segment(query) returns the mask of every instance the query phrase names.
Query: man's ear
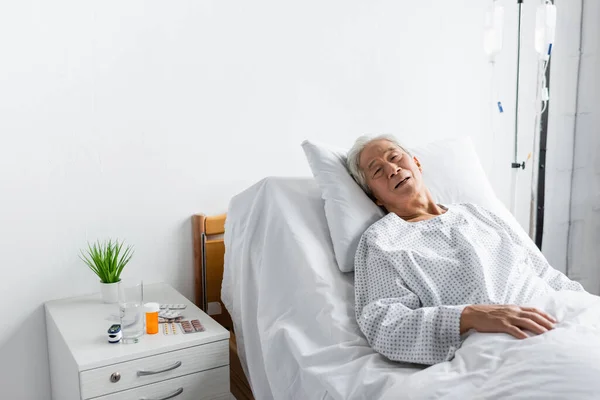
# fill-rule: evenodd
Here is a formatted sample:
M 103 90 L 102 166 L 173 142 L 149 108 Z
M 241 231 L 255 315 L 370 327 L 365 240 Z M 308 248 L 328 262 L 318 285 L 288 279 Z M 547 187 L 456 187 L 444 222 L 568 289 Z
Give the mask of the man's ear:
M 414 156 L 413 159 L 415 163 L 421 172 L 422 172 L 422 167 L 419 160 L 418 160 L 416 156 Z

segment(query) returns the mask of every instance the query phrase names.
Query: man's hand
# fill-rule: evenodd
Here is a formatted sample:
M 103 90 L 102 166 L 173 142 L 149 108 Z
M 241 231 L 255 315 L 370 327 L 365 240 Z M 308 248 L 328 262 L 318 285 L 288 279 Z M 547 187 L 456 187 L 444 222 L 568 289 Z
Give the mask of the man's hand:
M 494 333 L 507 333 L 519 339 L 526 339 L 528 336 L 523 330 L 529 331 L 535 334 L 540 334 L 554 328 L 554 325 L 557 321 L 547 314 L 535 308 L 510 305 L 469 305 L 463 309 L 460 321 L 460 333 L 462 334 L 471 329 L 481 332 Z

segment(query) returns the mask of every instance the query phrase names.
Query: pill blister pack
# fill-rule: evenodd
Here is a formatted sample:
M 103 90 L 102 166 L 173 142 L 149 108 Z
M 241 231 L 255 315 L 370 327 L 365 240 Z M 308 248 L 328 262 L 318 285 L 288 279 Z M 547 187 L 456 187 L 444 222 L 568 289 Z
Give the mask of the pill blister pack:
M 188 334 L 192 333 L 201 332 L 205 331 L 205 329 L 198 319 L 196 319 L 189 321 L 185 320 L 180 323 L 184 334 Z
M 183 320 L 182 310 L 176 310 L 165 308 L 160 310 L 158 315 L 159 319 L 159 323 L 169 323 L 173 322 L 178 323 Z
M 178 323 L 174 322 L 161 322 L 163 334 L 168 336 L 173 335 L 177 335 L 181 331 L 185 334 L 195 333 L 199 332 L 203 332 L 206 330 L 197 318 L 193 320 L 182 320 Z
M 158 316 L 161 318 L 169 319 L 173 319 L 178 317 L 182 315 L 182 313 L 181 311 L 169 310 L 160 310 Z
M 186 308 L 187 307 L 186 304 L 160 304 L 159 307 L 162 310 L 182 310 Z
M 171 318 L 167 318 L 159 317 L 158 319 L 159 323 L 178 323 L 182 321 L 184 317 L 182 316 L 177 316 L 179 317 Z
M 179 333 L 178 324 L 177 324 L 173 322 L 169 323 L 164 323 L 162 324 L 163 328 L 163 334 L 168 336 L 171 335 L 176 335 Z

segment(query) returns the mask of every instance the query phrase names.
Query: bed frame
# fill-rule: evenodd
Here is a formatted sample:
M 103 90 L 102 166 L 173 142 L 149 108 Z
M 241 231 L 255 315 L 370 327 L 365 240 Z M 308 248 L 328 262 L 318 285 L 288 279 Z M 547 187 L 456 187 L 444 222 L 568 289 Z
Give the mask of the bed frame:
M 194 274 L 195 304 L 220 324 L 230 331 L 230 390 L 237 400 L 254 400 L 251 389 L 240 363 L 232 320 L 223 303 L 220 296 L 223 277 L 225 248 L 223 236 L 225 229 L 226 214 L 207 216 L 203 214 L 192 215 L 193 242 L 194 252 Z

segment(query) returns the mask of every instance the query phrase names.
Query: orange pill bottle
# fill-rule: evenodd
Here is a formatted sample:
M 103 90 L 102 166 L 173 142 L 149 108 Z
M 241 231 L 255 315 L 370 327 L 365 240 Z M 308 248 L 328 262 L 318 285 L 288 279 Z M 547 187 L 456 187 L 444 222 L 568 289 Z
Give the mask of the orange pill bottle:
M 159 303 L 145 303 L 146 327 L 146 334 L 157 334 L 159 329 L 158 316 L 160 308 Z

